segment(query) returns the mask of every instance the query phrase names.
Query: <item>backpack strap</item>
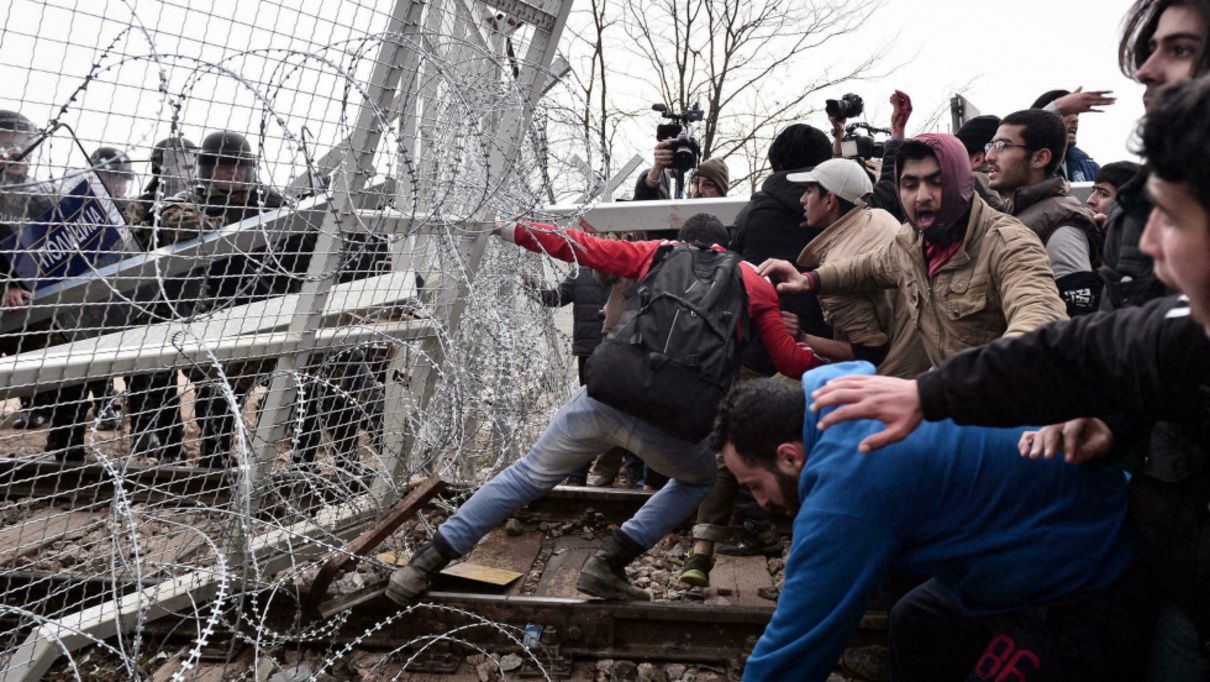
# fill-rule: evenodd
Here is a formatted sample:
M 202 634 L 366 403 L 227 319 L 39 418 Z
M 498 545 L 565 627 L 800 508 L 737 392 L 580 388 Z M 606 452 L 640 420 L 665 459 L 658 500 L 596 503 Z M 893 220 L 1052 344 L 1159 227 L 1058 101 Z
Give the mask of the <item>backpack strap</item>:
M 711 308 L 723 293 L 735 267 L 737 267 L 738 255 L 730 251 L 724 251 L 710 278 L 710 289 L 702 300 L 701 304 L 702 308 L 707 309 Z M 742 278 L 742 271 L 739 276 Z

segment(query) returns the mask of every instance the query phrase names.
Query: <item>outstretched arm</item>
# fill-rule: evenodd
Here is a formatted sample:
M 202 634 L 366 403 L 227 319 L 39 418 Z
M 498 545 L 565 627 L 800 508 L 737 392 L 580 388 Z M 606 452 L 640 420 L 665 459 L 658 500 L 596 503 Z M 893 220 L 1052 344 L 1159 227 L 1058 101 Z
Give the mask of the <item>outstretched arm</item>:
M 792 547 L 785 566 L 785 582 L 775 613 L 746 663 L 743 680 L 824 680 L 835 666 L 893 556 L 896 547 L 889 530 L 872 522 L 846 515 L 804 511 L 795 517 Z
M 884 377 L 846 377 L 832 381 L 814 393 L 812 409 L 843 405 L 820 421 L 820 429 L 845 420 L 867 418 L 882 421 L 888 428 L 862 442 L 863 452 L 872 450 L 904 438 L 924 418 L 934 421 L 950 418 L 961 424 L 1008 426 L 1033 423 L 1054 424 L 1081 417 L 1111 417 L 1128 413 L 1145 419 L 1196 422 L 1202 420 L 1200 387 L 1210 383 L 1210 342 L 1201 326 L 1181 312 L 1181 306 L 1174 296 L 1134 308 L 1047 325 L 1033 332 L 959 353 L 912 382 Z
M 598 238 L 575 229 L 557 230 L 554 226 L 527 222 L 509 226 L 498 226 L 493 232 L 505 240 L 537 253 L 544 253 L 567 262 L 576 262 L 603 273 L 631 279 L 640 279 L 650 266 L 652 257 L 662 242 L 656 240 L 634 242 Z

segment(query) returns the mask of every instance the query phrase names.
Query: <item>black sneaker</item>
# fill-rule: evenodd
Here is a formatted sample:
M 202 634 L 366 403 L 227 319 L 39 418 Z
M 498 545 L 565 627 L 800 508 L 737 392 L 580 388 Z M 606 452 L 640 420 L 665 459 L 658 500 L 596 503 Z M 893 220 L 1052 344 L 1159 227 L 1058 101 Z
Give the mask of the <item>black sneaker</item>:
M 719 544 L 715 550 L 720 554 L 735 556 L 751 556 L 762 555 L 776 557 L 781 555 L 783 550 L 782 540 L 776 527 L 770 525 L 753 534 L 747 526 L 738 535 L 737 542 Z
M 840 661 L 841 667 L 847 674 L 863 679 L 869 682 L 890 682 L 890 651 L 888 647 L 877 645 L 846 649 Z

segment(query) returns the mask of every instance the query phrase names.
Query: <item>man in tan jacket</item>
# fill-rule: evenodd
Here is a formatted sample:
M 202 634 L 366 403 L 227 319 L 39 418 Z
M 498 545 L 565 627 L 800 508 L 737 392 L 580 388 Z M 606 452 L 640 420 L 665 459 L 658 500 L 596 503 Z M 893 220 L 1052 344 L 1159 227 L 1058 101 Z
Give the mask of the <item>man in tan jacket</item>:
M 895 161 L 900 199 L 912 230 L 903 230 L 882 249 L 801 275 L 793 264 L 783 261 L 768 261 L 759 268 L 762 275 L 775 273 L 782 278 L 781 290 L 832 295 L 861 293 L 879 289 L 898 289 L 896 304 L 905 306 L 933 366 L 964 349 L 983 345 L 1000 337 L 1021 334 L 1053 321 L 1068 319 L 1057 291 L 1046 251 L 1035 234 L 1012 217 L 994 212 L 975 193 L 970 161 L 961 142 L 951 135 L 925 134 L 904 143 Z
M 805 185 L 801 201 L 804 211 L 804 226 L 821 231 L 802 251 L 796 263 L 812 271 L 825 263 L 841 262 L 867 253 L 880 251 L 893 241 L 902 227 L 889 212 L 868 207 L 863 199 L 873 190 L 868 174 L 854 160 L 832 158 L 808 172 L 790 174 L 788 180 Z M 908 378 L 928 369 L 930 364 L 904 306 L 897 311 L 890 290 L 873 290 L 857 294 L 822 296 L 821 301 L 824 319 L 833 329 L 832 340 L 804 334 L 801 340 L 831 360 L 866 360 L 877 366 L 879 374 Z

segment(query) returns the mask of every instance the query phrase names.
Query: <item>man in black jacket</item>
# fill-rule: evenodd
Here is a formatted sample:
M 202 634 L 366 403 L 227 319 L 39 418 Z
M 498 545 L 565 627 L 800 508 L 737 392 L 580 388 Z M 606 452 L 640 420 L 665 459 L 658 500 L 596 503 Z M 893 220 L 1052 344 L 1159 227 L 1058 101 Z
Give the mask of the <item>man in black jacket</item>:
M 1140 242 L 1141 252 L 1154 260 L 1157 279 L 1186 295 L 1155 300 L 1143 306 L 1046 326 L 1032 333 L 961 353 L 913 382 L 879 377 L 845 378 L 815 392 L 813 409 L 844 404 L 821 421 L 820 428 L 853 418 L 878 418 L 888 428 L 862 442 L 865 452 L 905 437 L 923 419 L 998 426 L 1080 419 L 1022 437 L 1022 455 L 1051 457 L 1061 450 L 1073 464 L 1103 456 L 1153 422 L 1165 422 L 1177 439 L 1169 447 L 1152 447 L 1143 468 L 1132 478 L 1131 505 L 1142 556 L 1166 601 L 1157 630 L 1150 680 L 1203 680 L 1210 674 L 1210 551 L 1210 307 L 1210 134 L 1203 123 L 1210 117 L 1210 76 L 1170 87 L 1157 94 L 1142 128 L 1143 149 L 1151 171 L 1146 187 L 1155 204 Z
M 246 137 L 230 131 L 217 131 L 206 136 L 197 159 L 198 181 L 192 188 L 167 199 L 159 212 L 148 216 L 149 228 L 144 231 L 145 247 L 151 249 L 190 240 L 283 205 L 283 197 L 258 182 L 256 172 L 258 161 Z M 306 263 L 305 240 L 314 236 L 304 232 L 254 254 L 237 254 L 214 261 L 203 270 L 164 280 L 160 294 L 168 317 L 187 318 L 292 292 L 298 280 L 293 277 Z M 259 376 L 272 365 L 267 361 L 229 363 L 222 371 L 202 363 L 187 370 L 196 392 L 194 410 L 201 436 L 199 466 L 211 468 L 227 467 L 237 418 L 226 397 L 229 388 L 236 403 L 241 405 Z M 158 453 L 161 463 L 184 458 L 177 421 L 160 430 L 156 437 L 169 439 Z M 164 372 L 154 385 L 140 387 L 161 394 L 171 394 L 175 372 Z M 261 259 L 272 249 L 274 257 Z M 136 449 L 151 446 L 136 442 Z

